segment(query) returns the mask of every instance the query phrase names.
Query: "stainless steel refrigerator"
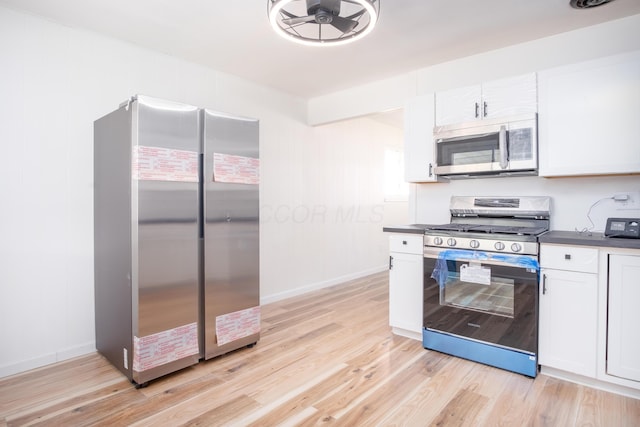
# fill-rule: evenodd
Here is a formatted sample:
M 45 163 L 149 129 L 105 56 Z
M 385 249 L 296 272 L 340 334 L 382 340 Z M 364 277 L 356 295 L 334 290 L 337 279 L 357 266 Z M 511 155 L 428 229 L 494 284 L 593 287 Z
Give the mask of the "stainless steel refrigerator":
M 259 337 L 258 172 L 258 121 L 226 117 L 221 121 L 228 126 L 207 125 L 214 116 L 196 107 L 145 96 L 135 96 L 111 113 L 94 122 L 94 236 L 96 349 L 138 386 L 145 385 L 148 381 L 197 363 L 213 343 L 223 342 L 216 355 L 256 343 Z M 208 140 L 219 139 L 254 148 L 221 147 L 212 153 L 203 152 Z M 236 202 L 240 200 L 242 209 L 255 206 L 251 214 L 237 212 Z M 219 212 L 224 212 L 225 227 L 215 227 Z M 237 131 L 236 122 L 248 125 L 250 132 Z M 227 136 L 226 132 L 240 132 L 239 138 Z M 209 186 L 222 189 L 210 194 Z M 249 227 L 232 227 L 241 222 Z

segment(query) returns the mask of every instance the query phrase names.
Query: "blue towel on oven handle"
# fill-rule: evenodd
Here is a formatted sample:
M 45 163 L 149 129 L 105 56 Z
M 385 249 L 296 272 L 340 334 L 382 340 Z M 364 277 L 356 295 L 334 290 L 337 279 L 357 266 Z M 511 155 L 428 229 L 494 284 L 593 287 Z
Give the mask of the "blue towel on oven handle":
M 449 275 L 450 270 L 447 262 L 461 260 L 478 261 L 480 262 L 490 260 L 497 261 L 519 267 L 539 272 L 539 264 L 536 258 L 527 256 L 517 255 L 488 253 L 483 251 L 455 250 L 443 250 L 439 255 L 432 273 L 431 277 L 438 283 L 440 288 L 443 288 Z

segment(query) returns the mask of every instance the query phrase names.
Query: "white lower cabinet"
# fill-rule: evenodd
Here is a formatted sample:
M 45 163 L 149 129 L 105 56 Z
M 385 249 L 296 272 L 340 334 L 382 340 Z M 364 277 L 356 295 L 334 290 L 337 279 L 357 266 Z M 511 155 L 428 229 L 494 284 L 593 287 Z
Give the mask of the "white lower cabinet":
M 640 334 L 637 330 L 640 326 L 640 256 L 624 255 L 609 255 L 608 307 L 607 338 L 607 359 L 606 370 L 607 374 L 626 379 L 640 382 Z
M 640 324 L 640 250 L 541 243 L 540 248 L 541 279 L 539 305 L 539 335 L 538 358 L 543 373 L 584 383 L 640 399 L 640 335 L 637 331 Z
M 423 310 L 423 235 L 398 234 L 390 236 L 389 285 L 389 323 L 395 334 L 421 340 L 422 336 Z
M 577 247 L 561 245 L 541 244 L 540 252 L 541 280 L 539 305 L 540 309 L 539 326 L 539 363 L 544 366 L 595 378 L 597 370 L 598 283 L 598 249 L 589 247 Z
M 539 361 L 541 365 L 595 378 L 597 362 L 596 356 L 597 350 L 598 278 L 596 274 L 579 272 L 548 269 L 543 268 L 540 301 L 539 342 Z

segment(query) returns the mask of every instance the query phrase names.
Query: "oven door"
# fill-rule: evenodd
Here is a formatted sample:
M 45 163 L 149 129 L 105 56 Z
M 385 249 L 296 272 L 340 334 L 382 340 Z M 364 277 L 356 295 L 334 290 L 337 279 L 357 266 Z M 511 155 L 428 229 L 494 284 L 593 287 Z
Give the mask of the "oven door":
M 426 247 L 424 253 L 424 329 L 430 330 L 532 354 L 537 353 L 537 327 L 538 287 L 539 267 L 537 257 L 465 250 L 451 250 Z

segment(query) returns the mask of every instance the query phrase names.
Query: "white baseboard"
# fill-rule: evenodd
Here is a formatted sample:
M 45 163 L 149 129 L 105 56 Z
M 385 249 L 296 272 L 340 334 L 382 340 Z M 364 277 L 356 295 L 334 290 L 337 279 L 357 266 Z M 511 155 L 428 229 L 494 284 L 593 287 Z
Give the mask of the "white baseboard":
M 57 351 L 57 355 L 58 361 L 66 360 L 72 358 L 89 354 L 96 352 L 96 345 L 95 341 L 91 341 L 84 344 Z
M 423 337 L 422 333 L 408 330 L 402 328 L 396 327 L 392 327 L 392 332 L 396 335 L 402 336 L 408 338 L 422 342 Z
M 96 352 L 95 341 L 84 344 L 64 349 L 19 362 L 0 366 L 0 378 L 2 378 L 21 373 L 76 357 Z
M 317 290 L 332 286 L 352 280 L 358 279 L 370 275 L 382 272 L 388 269 L 388 265 L 382 266 L 359 272 L 350 274 L 303 286 L 290 290 L 261 297 L 260 301 L 261 305 L 267 304 L 293 297 Z
M 636 399 L 640 399 L 640 389 L 636 389 L 593 378 L 586 377 L 576 374 L 544 366 L 541 366 L 541 374 L 579 384 L 604 391 L 618 394 Z

